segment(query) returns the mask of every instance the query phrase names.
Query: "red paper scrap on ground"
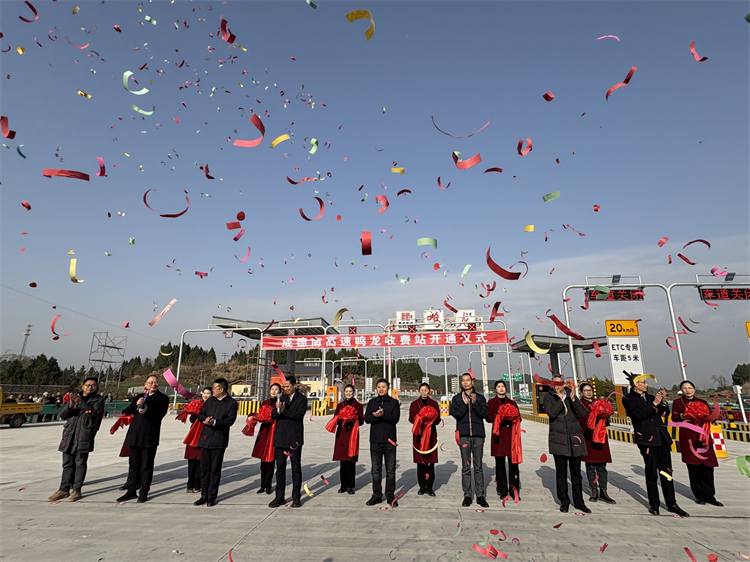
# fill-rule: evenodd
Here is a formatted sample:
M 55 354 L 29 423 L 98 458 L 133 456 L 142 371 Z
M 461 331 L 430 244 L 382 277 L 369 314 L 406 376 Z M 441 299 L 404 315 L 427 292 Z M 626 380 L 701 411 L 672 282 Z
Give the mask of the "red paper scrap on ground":
M 558 529 L 560 528 L 563 523 L 559 523 L 559 524 L 553 526 L 553 528 Z
M 608 545 L 609 544 L 605 542 L 600 548 L 600 552 L 604 552 Z
M 684 550 L 689 557 L 692 562 L 697 562 L 696 558 L 694 556 L 690 550 L 686 547 L 684 547 Z
M 547 455 L 543 453 L 540 457 L 540 462 L 542 463 L 546 463 L 547 461 Z

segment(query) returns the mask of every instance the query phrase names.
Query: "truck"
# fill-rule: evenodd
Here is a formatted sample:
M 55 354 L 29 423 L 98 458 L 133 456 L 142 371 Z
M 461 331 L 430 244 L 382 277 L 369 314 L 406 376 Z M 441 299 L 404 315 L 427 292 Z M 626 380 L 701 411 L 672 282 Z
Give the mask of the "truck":
M 38 403 L 25 403 L 5 402 L 3 394 L 2 387 L 0 387 L 0 424 L 8 424 L 13 428 L 21 427 L 27 420 L 29 416 L 42 413 L 43 404 Z

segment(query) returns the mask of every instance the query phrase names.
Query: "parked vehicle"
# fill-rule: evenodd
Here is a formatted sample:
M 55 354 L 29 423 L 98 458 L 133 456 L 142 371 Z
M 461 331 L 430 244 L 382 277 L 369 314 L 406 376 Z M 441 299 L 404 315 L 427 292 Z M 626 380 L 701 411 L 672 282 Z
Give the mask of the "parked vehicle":
M 39 403 L 25 403 L 7 402 L 3 401 L 3 396 L 2 387 L 0 387 L 0 424 L 6 423 L 15 428 L 21 427 L 27 420 L 28 416 L 38 414 L 42 412 L 43 405 Z

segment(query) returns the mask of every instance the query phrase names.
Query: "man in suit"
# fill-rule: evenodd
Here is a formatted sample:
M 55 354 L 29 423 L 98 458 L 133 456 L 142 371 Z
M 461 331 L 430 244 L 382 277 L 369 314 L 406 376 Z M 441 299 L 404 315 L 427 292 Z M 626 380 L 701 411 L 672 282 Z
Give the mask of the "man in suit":
M 376 382 L 377 396 L 368 402 L 364 418 L 366 423 L 370 424 L 370 434 L 371 472 L 373 483 L 373 494 L 365 505 L 371 506 L 382 502 L 382 471 L 383 463 L 385 459 L 386 481 L 385 495 L 388 502 L 392 507 L 398 507 L 398 503 L 395 498 L 396 478 L 396 453 L 397 439 L 396 426 L 400 418 L 400 402 L 388 395 L 389 384 L 386 379 L 382 378 Z
M 225 378 L 217 378 L 213 384 L 213 395 L 207 399 L 198 416 L 198 421 L 202 422 L 203 426 L 198 445 L 201 449 L 201 497 L 193 504 L 197 506 L 204 505 L 211 507 L 216 504 L 224 455 L 229 439 L 229 429 L 236 421 L 238 406 L 237 401 L 227 394 L 228 382 Z
M 453 397 L 450 406 L 450 414 L 457 420 L 456 429 L 461 444 L 463 501 L 462 506 L 467 507 L 472 504 L 472 461 L 474 487 L 477 503 L 484 508 L 490 507 L 485 498 L 485 491 L 483 471 L 483 452 L 485 436 L 484 419 L 488 416 L 489 410 L 485 397 L 475 391 L 473 384 L 473 376 L 469 373 L 464 373 L 461 377 L 462 392 Z
M 123 415 L 134 415 L 124 443 L 130 448 L 129 459 L 128 491 L 116 500 L 122 502 L 138 497 L 137 503 L 143 503 L 148 501 L 148 495 L 153 477 L 155 455 L 158 447 L 162 420 L 167 413 L 169 406 L 169 398 L 164 394 L 158 391 L 158 379 L 154 374 L 147 378 L 144 388 L 144 392 L 132 398 L 129 406 L 124 410 Z M 136 490 L 140 481 L 140 494 L 136 495 Z
M 274 508 L 284 505 L 285 501 L 286 473 L 287 458 L 291 459 L 292 479 L 292 508 L 300 508 L 302 479 L 301 462 L 301 452 L 304 441 L 303 421 L 307 410 L 307 398 L 296 389 L 296 378 L 290 375 L 286 377 L 283 387 L 284 395 L 278 397 L 272 416 L 276 423 L 276 428 L 273 444 L 276 450 L 276 497 L 268 506 Z
M 671 474 L 671 448 L 672 440 L 663 419 L 670 411 L 666 401 L 666 390 L 660 389 L 655 396 L 648 393 L 648 378 L 654 378 L 651 374 L 639 375 L 625 372 L 630 382 L 631 390 L 623 399 L 623 405 L 632 421 L 636 443 L 645 462 L 645 475 L 650 514 L 659 516 L 660 503 L 657 480 L 660 475 L 663 496 L 669 512 L 685 517 L 690 515 L 677 506 Z

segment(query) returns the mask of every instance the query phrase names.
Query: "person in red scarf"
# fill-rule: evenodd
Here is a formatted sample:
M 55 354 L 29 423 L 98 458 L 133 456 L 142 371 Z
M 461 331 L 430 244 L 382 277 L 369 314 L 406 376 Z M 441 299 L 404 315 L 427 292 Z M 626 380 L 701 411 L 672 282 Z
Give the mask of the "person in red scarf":
M 578 420 L 582 428 L 587 451 L 587 455 L 581 458 L 585 463 L 587 477 L 591 491 L 590 501 L 600 501 L 610 504 L 617 503 L 607 494 L 608 474 L 606 464 L 612 462 L 606 427 L 609 423 L 609 416 L 614 413 L 614 409 L 605 398 L 595 400 L 592 385 L 584 381 L 578 386 L 581 393 L 581 404 L 588 411 L 588 416 Z
M 355 390 L 353 385 L 347 384 L 344 389 L 345 400 L 338 403 L 333 417 L 326 427 L 328 431 L 336 433 L 334 446 L 333 461 L 340 460 L 340 478 L 341 486 L 337 493 L 355 494 L 355 480 L 356 464 L 358 460 L 359 446 L 359 427 L 364 424 L 364 408 L 354 397 Z
M 188 472 L 187 493 L 196 493 L 201 492 L 201 451 L 197 444 L 202 429 L 202 425 L 198 420 L 198 414 L 206 400 L 213 395 L 211 387 L 205 387 L 202 392 L 201 398 L 190 402 L 186 406 L 177 416 L 176 419 L 185 423 L 189 417 L 191 423 L 191 427 L 184 441 L 186 445 L 184 457 L 188 462 Z
M 435 465 L 438 461 L 437 442 L 438 444 L 437 426 L 441 421 L 439 404 L 429 396 L 431 390 L 429 384 L 422 382 L 419 387 L 420 397 L 411 403 L 409 411 L 409 422 L 413 424 L 412 430 L 413 438 L 413 461 L 417 466 L 417 473 L 419 488 L 418 495 L 427 494 L 434 497 L 433 485 L 435 478 Z
M 278 396 L 281 392 L 281 386 L 277 383 L 273 383 L 269 390 L 269 394 L 270 398 L 262 402 L 260 409 L 263 413 L 254 416 L 256 423 L 260 420 L 261 426 L 251 456 L 261 461 L 261 485 L 257 493 L 264 493 L 269 494 L 273 493 L 272 483 L 275 464 L 275 449 L 273 446 L 273 438 L 275 430 L 275 422 L 271 417 L 271 411 L 275 406 Z
M 520 412 L 515 401 L 506 396 L 506 385 L 502 380 L 496 382 L 495 387 L 496 396 L 488 401 L 488 415 L 487 420 L 493 427 L 491 439 L 491 456 L 495 457 L 496 469 L 497 495 L 504 498 L 509 495 L 509 491 L 514 487 L 520 501 L 520 481 L 519 464 L 522 460 L 522 455 L 520 433 Z M 506 476 L 505 462 L 508 457 L 508 472 Z
M 714 482 L 714 467 L 718 466 L 711 435 L 709 418 L 712 413 L 707 401 L 695 397 L 695 386 L 691 381 L 685 380 L 679 385 L 683 396 L 673 401 L 672 410 L 672 422 L 687 422 L 702 428 L 706 435 L 680 427 L 679 438 L 682 460 L 686 464 L 689 476 L 690 486 L 695 498 L 695 502 L 701 505 L 706 504 L 723 507 L 722 503 L 716 500 Z

